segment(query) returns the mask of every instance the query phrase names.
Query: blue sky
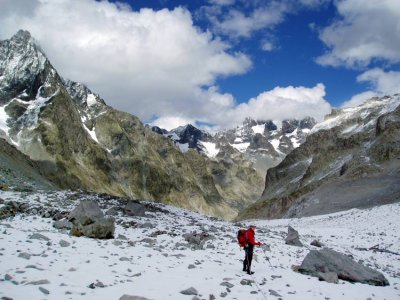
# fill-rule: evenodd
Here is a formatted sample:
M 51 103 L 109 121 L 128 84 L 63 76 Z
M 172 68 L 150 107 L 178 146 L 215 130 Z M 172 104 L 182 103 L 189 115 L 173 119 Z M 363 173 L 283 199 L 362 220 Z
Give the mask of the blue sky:
M 19 28 L 29 30 L 62 76 L 86 84 L 110 105 L 139 116 L 143 120 L 169 129 L 186 123 L 209 124 L 216 128 L 233 127 L 247 117 L 276 120 L 312 116 L 320 120 L 334 107 L 358 105 L 369 97 L 397 93 L 400 82 L 400 1 L 394 0 L 280 0 L 203 0 L 182 1 L 174 0 L 138 0 L 120 1 L 70 0 L 40 1 L 35 0 L 3 0 L 0 14 L 0 39 L 10 38 Z

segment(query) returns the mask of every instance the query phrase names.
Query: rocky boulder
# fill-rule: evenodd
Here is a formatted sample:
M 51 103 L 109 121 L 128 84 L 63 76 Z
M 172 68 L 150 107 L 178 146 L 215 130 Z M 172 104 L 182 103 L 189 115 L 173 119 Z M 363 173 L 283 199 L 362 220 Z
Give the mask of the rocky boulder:
M 388 280 L 379 272 L 363 265 L 355 261 L 348 256 L 327 248 L 318 251 L 316 250 L 311 250 L 307 255 L 298 270 L 300 273 L 318 277 L 321 279 L 328 277 L 333 278 L 332 273 L 338 274 L 336 278 L 352 282 L 357 282 L 377 286 L 385 286 L 389 285 Z M 331 281 L 334 282 L 335 278 Z
M 297 232 L 293 227 L 289 226 L 288 227 L 288 233 L 286 238 L 285 241 L 286 244 L 296 246 L 302 247 L 303 246 L 301 242 L 300 242 L 298 230 Z
M 112 217 L 105 218 L 104 214 L 96 202 L 91 200 L 81 201 L 79 205 L 69 214 L 68 219 L 73 225 L 71 230 L 71 234 L 75 236 L 87 236 L 87 237 L 104 239 L 113 238 L 115 229 L 115 221 Z
M 146 205 L 141 204 L 140 202 L 131 200 L 132 201 L 128 201 L 128 202 L 124 208 L 124 213 L 129 216 L 137 216 L 141 217 L 145 216 L 145 214 L 147 210 L 145 206 Z

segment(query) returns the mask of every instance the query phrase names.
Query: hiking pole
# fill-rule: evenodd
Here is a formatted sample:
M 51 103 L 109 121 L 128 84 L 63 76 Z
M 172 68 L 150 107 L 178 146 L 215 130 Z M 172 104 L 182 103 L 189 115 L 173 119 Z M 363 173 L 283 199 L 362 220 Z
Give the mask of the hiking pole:
M 266 259 L 269 263 L 272 269 L 274 268 L 272 265 L 268 256 L 266 256 Z
M 266 259 L 269 263 L 272 269 L 273 269 L 273 267 L 270 261 L 270 259 L 266 254 L 266 250 L 270 251 L 270 249 L 271 251 L 270 246 L 266 245 L 263 245 L 262 248 Z

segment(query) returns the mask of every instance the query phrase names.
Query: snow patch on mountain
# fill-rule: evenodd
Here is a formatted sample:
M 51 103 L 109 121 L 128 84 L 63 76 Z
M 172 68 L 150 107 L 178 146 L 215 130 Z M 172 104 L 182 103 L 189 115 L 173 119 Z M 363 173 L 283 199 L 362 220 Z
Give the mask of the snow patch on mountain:
M 189 149 L 189 145 L 188 143 L 180 144 L 182 143 L 177 143 L 178 146 L 181 152 L 184 153 L 188 152 L 190 148 Z
M 5 109 L 7 105 L 3 105 L 5 106 L 0 106 L 0 130 L 2 130 L 8 137 L 8 133 L 9 127 L 7 123 L 7 121 L 9 117 L 5 110 Z
M 207 156 L 211 158 L 215 158 L 219 152 L 219 150 L 216 145 L 215 143 L 209 142 L 200 141 L 200 143 L 204 148 L 204 152 Z
M 89 94 L 87 97 L 87 101 L 86 99 L 87 104 L 89 107 L 94 105 L 97 104 L 96 97 L 94 94 Z
M 256 125 L 252 127 L 253 132 L 256 133 L 262 134 L 264 133 L 265 125 L 263 124 L 259 124 L 261 125 Z
M 24 114 L 20 119 L 20 120 L 24 120 L 25 127 L 29 129 L 33 129 L 36 128 L 38 121 L 41 108 L 45 106 L 49 100 L 55 96 L 59 93 L 59 89 L 52 95 L 48 97 L 42 97 L 41 95 L 41 91 L 43 87 L 40 87 L 38 90 L 37 95 L 35 100 L 30 101 L 28 106 L 27 109 Z
M 86 131 L 94 141 L 100 145 L 101 145 L 99 141 L 98 140 L 97 136 L 95 132 L 95 128 L 94 126 L 92 130 L 88 130 L 90 129 L 84 125 L 86 124 L 82 123 L 82 125 Z
M 250 145 L 250 143 L 236 143 L 232 144 L 232 146 L 233 147 L 239 151 L 241 152 L 245 152 L 248 148 Z

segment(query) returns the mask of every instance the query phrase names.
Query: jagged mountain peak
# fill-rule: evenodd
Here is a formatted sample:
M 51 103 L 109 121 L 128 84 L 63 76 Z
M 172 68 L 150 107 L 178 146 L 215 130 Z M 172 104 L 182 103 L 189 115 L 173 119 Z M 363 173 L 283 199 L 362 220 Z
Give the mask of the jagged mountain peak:
M 264 120 L 256 120 L 248 116 L 240 125 L 233 129 L 228 129 L 212 134 L 205 131 L 201 130 L 190 124 L 176 128 L 168 132 L 159 128 L 153 128 L 153 131 L 168 137 L 177 145 L 182 152 L 186 152 L 190 149 L 194 149 L 210 158 L 219 160 L 230 161 L 240 161 L 252 164 L 263 175 L 267 169 L 278 164 L 288 153 L 304 142 L 307 135 L 316 122 L 313 118 L 308 117 L 301 120 L 291 119 L 282 121 Z
M 81 83 L 75 82 L 68 79 L 63 79 L 63 83 L 69 94 L 76 104 L 77 104 L 83 108 L 92 108 L 96 106 L 102 106 L 106 105 L 103 99 L 97 94 L 93 92 L 85 85 Z
M 49 63 L 44 53 L 33 39 L 28 31 L 21 30 L 9 40 L 0 41 L 0 105 L 3 105 L 12 99 L 16 97 L 24 99 L 22 100 L 36 98 L 36 94 L 31 90 L 25 88 L 28 86 L 34 86 L 40 75 Z

